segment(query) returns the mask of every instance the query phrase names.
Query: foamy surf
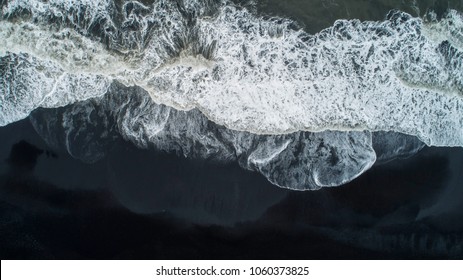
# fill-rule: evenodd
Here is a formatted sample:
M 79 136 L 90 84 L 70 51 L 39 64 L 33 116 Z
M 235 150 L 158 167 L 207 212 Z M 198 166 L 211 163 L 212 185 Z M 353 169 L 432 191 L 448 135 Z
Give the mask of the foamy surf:
M 119 131 L 124 137 L 142 146 L 154 145 L 158 149 L 181 152 L 185 155 L 203 158 L 208 156 L 182 147 L 186 143 L 199 143 L 222 160 L 238 160 L 243 167 L 261 172 L 274 184 L 294 189 L 312 189 L 343 184 L 360 175 L 375 162 L 376 156 L 372 146 L 371 131 L 386 131 L 415 136 L 428 145 L 441 146 L 463 146 L 463 122 L 462 15 L 452 10 L 442 20 L 432 19 L 428 22 L 399 11 L 391 12 L 385 21 L 337 20 L 333 26 L 313 35 L 295 27 L 293 21 L 277 18 L 265 19 L 226 1 L 155 1 L 150 6 L 129 0 L 121 6 L 109 0 L 90 1 L 80 0 L 21 1 L 7 2 L 2 8 L 0 59 L 1 80 L 0 85 L 0 125 L 6 125 L 26 117 L 37 107 L 54 108 L 88 100 L 97 100 L 119 91 L 112 88 L 115 82 L 137 87 L 151 98 L 146 108 L 117 103 L 105 108 L 118 113 L 123 106 L 129 113 L 118 115 Z M 231 135 L 226 141 L 208 139 L 210 121 Z M 190 123 L 192 128 L 184 127 L 181 123 Z M 166 115 L 158 114 L 160 107 Z M 174 112 L 175 117 L 165 119 Z

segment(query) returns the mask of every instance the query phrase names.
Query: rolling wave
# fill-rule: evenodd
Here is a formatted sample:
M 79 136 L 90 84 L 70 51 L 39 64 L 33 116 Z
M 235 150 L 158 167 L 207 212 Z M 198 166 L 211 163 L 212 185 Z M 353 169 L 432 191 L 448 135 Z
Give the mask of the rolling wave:
M 344 184 L 370 168 L 377 158 L 386 161 L 398 156 L 416 153 L 424 144 L 439 146 L 463 146 L 463 16 L 452 10 L 440 21 L 431 15 L 426 20 L 398 11 L 391 11 L 384 21 L 337 20 L 332 26 L 312 36 L 288 19 L 259 17 L 246 9 L 226 1 L 200 0 L 159 0 L 146 5 L 136 1 L 88 0 L 12 0 L 2 4 L 0 31 L 0 74 L 0 125 L 3 126 L 26 117 L 33 111 L 31 118 L 38 132 L 50 142 L 61 143 L 75 157 L 94 162 L 104 155 L 104 142 L 95 141 L 91 149 L 86 147 L 93 134 L 104 140 L 110 130 L 104 120 L 112 119 L 118 134 L 142 147 L 149 147 L 199 158 L 213 158 L 223 161 L 237 161 L 242 167 L 260 172 L 276 185 L 293 189 L 313 189 Z M 89 122 L 96 111 L 103 116 L 96 125 Z M 62 108 L 54 110 L 33 110 L 39 108 Z

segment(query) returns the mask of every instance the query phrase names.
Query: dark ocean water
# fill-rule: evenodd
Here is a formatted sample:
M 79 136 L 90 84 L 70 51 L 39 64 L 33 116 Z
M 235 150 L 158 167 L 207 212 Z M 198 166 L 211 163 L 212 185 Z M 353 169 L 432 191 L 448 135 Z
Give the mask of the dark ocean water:
M 461 11 L 463 8 L 463 1 L 459 0 L 451 1 L 425 0 L 379 0 L 375 1 L 371 0 L 316 0 L 312 1 L 306 0 L 291 0 L 287 1 L 269 0 L 258 1 L 257 9 L 263 13 L 273 15 L 289 17 L 294 19 L 300 23 L 311 33 L 315 33 L 330 26 L 338 19 L 382 20 L 383 20 L 390 10 L 400 10 L 408 13 L 414 16 L 424 16 L 430 11 L 435 12 L 438 16 L 442 16 L 448 9 L 455 9 Z
M 68 151 L 46 144 L 27 118 L 0 128 L 0 258 L 8 259 L 231 259 L 462 259 L 463 253 L 463 149 L 427 147 L 414 156 L 377 165 L 351 182 L 339 187 L 304 192 L 282 189 L 270 183 L 260 173 L 243 170 L 237 163 L 222 164 L 212 160 L 192 159 L 151 149 L 142 149 L 116 135 L 105 147 L 105 156 L 94 163 L 86 163 L 69 155 Z M 234 1 L 261 15 L 278 16 L 294 19 L 311 34 L 331 25 L 337 19 L 383 20 L 391 9 L 398 9 L 416 16 L 423 16 L 431 9 L 441 16 L 448 8 L 463 11 L 463 1 L 388 1 L 294 0 L 290 1 L 262 0 L 255 3 Z M 140 1 L 148 4 L 154 1 Z

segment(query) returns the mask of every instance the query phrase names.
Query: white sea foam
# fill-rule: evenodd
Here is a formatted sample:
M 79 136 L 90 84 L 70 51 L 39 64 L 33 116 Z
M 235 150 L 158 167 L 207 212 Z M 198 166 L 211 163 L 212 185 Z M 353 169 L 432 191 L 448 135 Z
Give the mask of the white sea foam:
M 417 137 L 428 145 L 445 146 L 463 146 L 463 93 L 462 45 L 463 16 L 452 10 L 441 20 L 424 21 L 401 12 L 391 12 L 386 21 L 378 22 L 337 20 L 333 26 L 313 35 L 296 28 L 291 21 L 277 18 L 265 19 L 224 1 L 200 0 L 183 1 L 159 0 L 148 6 L 135 1 L 127 1 L 121 7 L 110 0 L 29 0 L 12 0 L 3 6 L 0 28 L 0 126 L 22 119 L 38 107 L 53 108 L 87 100 L 65 110 L 55 124 L 35 122 L 38 131 L 46 138 L 58 137 L 71 155 L 92 162 L 104 156 L 99 140 L 109 133 L 92 123 L 95 110 L 105 116 L 99 121 L 106 122 L 110 115 L 117 122 L 118 131 L 124 138 L 144 147 L 153 146 L 157 149 L 198 158 L 211 158 L 223 161 L 238 161 L 242 167 L 262 173 L 274 184 L 293 189 L 314 189 L 346 183 L 367 170 L 376 160 L 373 144 L 382 146 L 381 156 L 387 160 L 401 154 L 413 154 L 423 146 L 415 139 L 385 133 L 372 143 L 371 131 L 391 131 Z M 135 98 L 111 87 L 119 82 L 146 95 Z M 63 133 L 61 138 L 49 131 L 52 126 Z
M 0 84 L 1 93 L 0 96 L 0 126 L 6 125 L 12 122 L 19 120 L 28 116 L 30 112 L 38 107 L 55 108 L 94 97 L 103 95 L 107 90 L 110 84 L 109 80 L 99 75 L 82 73 L 78 74 L 67 73 L 55 64 L 41 60 L 24 53 L 18 54 L 8 53 L 7 55 L 0 58 L 1 77 Z
M 185 110 L 198 108 L 215 122 L 233 129 L 258 133 L 278 134 L 301 130 L 305 131 L 340 130 L 378 130 L 395 131 L 416 136 L 429 145 L 446 146 L 463 146 L 462 84 L 461 15 L 452 10 L 444 20 L 427 24 L 421 20 L 400 12 L 392 13 L 387 21 L 379 22 L 367 22 L 339 20 L 333 26 L 313 36 L 291 28 L 292 21 L 277 19 L 264 20 L 246 10 L 222 3 L 208 10 L 211 1 L 188 1 L 178 6 L 175 1 L 157 1 L 149 7 L 134 1 L 124 5 L 119 26 L 115 22 L 115 5 L 109 0 L 90 1 L 76 0 L 24 1 L 18 0 L 9 2 L 3 9 L 3 18 L 14 19 L 18 13 L 26 11 L 31 19 L 27 23 L 17 19 L 9 23 L 2 21 L 0 33 L 5 42 L 0 46 L 1 52 L 28 53 L 68 75 L 94 75 L 109 80 L 115 79 L 129 85 L 136 84 L 147 90 L 155 101 Z M 20 93 L 9 91 L 20 104 L 3 102 L 1 121 L 2 125 L 24 117 L 33 108 L 44 105 L 44 98 L 28 98 L 27 93 L 34 95 L 36 84 L 32 83 Z M 63 104 L 62 96 L 44 88 L 43 93 L 50 104 Z M 40 80 L 44 79 L 37 73 L 27 79 Z M 59 21 L 59 25 L 50 27 L 45 24 Z M 99 39 L 92 35 L 92 30 L 100 34 Z M 102 42 L 108 39 L 109 50 Z M 103 94 L 92 89 L 92 95 Z M 67 98 L 71 102 L 82 98 Z M 21 96 L 29 100 L 21 102 Z M 47 84 L 56 83 L 57 78 Z

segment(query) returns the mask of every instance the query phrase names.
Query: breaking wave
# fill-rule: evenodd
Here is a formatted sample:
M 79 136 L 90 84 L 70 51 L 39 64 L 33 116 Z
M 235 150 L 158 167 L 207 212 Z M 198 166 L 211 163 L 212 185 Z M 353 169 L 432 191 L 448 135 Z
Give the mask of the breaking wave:
M 104 156 L 105 142 L 113 130 L 142 147 L 151 147 L 188 156 L 238 162 L 242 167 L 260 172 L 276 185 L 299 190 L 341 185 L 353 179 L 372 166 L 377 158 L 382 161 L 417 153 L 425 144 L 439 146 L 463 146 L 463 17 L 453 9 L 440 21 L 431 15 L 426 20 L 393 10 L 384 21 L 337 20 L 332 26 L 312 36 L 288 19 L 259 17 L 246 9 L 226 1 L 200 0 L 158 0 L 146 5 L 136 1 L 88 0 L 13 0 L 2 2 L 0 33 L 0 127 L 24 118 L 34 111 L 31 118 L 37 130 L 48 142 L 63 145 L 73 156 L 92 162 Z

